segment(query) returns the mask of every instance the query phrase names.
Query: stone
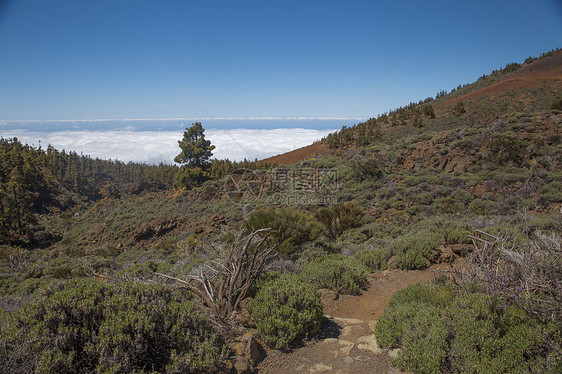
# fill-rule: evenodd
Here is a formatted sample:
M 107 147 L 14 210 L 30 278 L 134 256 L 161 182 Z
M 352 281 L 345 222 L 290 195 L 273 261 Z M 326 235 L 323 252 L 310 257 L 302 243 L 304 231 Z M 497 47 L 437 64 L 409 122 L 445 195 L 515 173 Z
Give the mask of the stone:
M 439 259 L 441 252 L 436 250 L 432 250 L 431 253 L 430 257 L 430 261 L 436 263 Z
M 243 334 L 241 342 L 242 341 L 245 342 L 251 337 L 254 336 L 254 337 L 258 335 L 258 333 L 257 329 L 249 329 Z
M 452 250 L 451 247 L 447 246 L 442 246 L 439 248 L 440 252 L 440 260 L 443 261 L 448 260 L 454 255 Z
M 466 252 L 470 251 L 471 247 L 470 245 L 462 244 L 454 244 L 450 246 L 450 247 L 453 253 L 457 255 L 460 255 L 464 252 L 462 251 Z
M 346 364 L 347 365 L 351 365 L 354 361 L 354 359 L 352 357 L 348 356 L 347 355 L 344 359 L 344 361 Z
M 398 260 L 397 256 L 393 256 L 388 260 L 387 264 L 387 268 L 388 270 L 392 270 L 397 269 L 398 265 Z
M 235 356 L 231 359 L 233 362 L 233 368 L 230 373 L 237 374 L 250 374 L 254 371 L 252 367 L 248 358 L 241 356 Z
M 362 324 L 360 325 L 350 325 L 346 326 L 342 329 L 340 333 L 339 338 L 345 340 L 350 340 L 354 341 L 357 337 L 361 336 L 369 332 L 370 331 L 367 327 L 367 326 Z
M 256 365 L 264 359 L 266 355 L 265 351 L 258 341 L 252 335 L 248 340 L 245 351 L 245 354 L 250 360 L 253 365 Z
M 378 354 L 382 352 L 381 348 L 380 347 L 377 342 L 374 334 L 371 335 L 363 336 L 357 339 L 356 344 L 359 349 L 369 350 L 370 351 L 376 354 Z
M 351 350 L 355 345 L 354 343 L 349 341 L 343 340 L 338 340 L 338 344 L 343 347 L 340 347 L 339 349 L 339 353 L 340 353 L 344 356 L 345 356 L 349 355 Z M 336 358 L 338 356 L 337 352 L 336 354 Z
M 320 289 L 319 292 L 320 292 L 322 301 L 327 300 L 336 300 L 339 298 L 339 294 L 335 291 L 331 289 Z
M 326 365 L 319 363 L 315 365 L 310 369 L 310 373 L 316 373 L 330 371 L 332 370 L 332 366 L 330 365 Z
M 336 317 L 329 317 L 337 323 L 338 322 L 348 325 L 355 325 L 364 323 L 364 321 L 357 319 L 352 318 Z
M 388 350 L 388 354 L 391 358 L 396 359 L 398 356 L 400 352 L 400 349 L 398 348 L 394 349 L 393 349 L 389 351 Z
M 240 343 L 236 343 L 232 348 L 232 350 L 234 354 L 240 356 L 244 355 L 245 351 L 245 347 L 244 343 L 238 342 Z

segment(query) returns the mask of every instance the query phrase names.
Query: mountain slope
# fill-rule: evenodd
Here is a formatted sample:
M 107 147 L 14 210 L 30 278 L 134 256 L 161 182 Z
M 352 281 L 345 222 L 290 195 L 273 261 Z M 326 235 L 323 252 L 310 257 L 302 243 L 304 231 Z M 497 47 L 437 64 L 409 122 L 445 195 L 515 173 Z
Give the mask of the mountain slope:
M 410 136 L 433 131 L 445 131 L 469 124 L 488 124 L 502 116 L 506 117 L 517 112 L 530 112 L 549 109 L 553 100 L 562 96 L 562 50 L 549 52 L 538 58 L 528 58 L 524 64 L 509 64 L 504 68 L 482 77 L 475 82 L 455 88 L 449 93 L 439 93 L 436 98 L 429 98 L 418 103 L 412 103 L 405 108 L 407 113 L 402 113 L 401 108 L 378 117 L 378 121 L 370 120 L 336 132 L 347 139 L 348 143 L 343 145 L 343 149 L 356 148 L 355 141 L 364 133 L 377 125 L 382 136 L 369 144 L 385 143 L 390 144 Z M 321 142 L 263 160 L 277 165 L 294 163 L 318 155 L 326 155 L 333 151 L 322 146 L 333 148 L 326 139 Z M 422 124 L 415 124 L 416 114 L 415 108 L 420 108 L 424 105 L 432 105 L 435 114 L 434 118 L 418 115 Z M 460 114 L 455 113 L 455 105 L 463 104 L 464 112 Z

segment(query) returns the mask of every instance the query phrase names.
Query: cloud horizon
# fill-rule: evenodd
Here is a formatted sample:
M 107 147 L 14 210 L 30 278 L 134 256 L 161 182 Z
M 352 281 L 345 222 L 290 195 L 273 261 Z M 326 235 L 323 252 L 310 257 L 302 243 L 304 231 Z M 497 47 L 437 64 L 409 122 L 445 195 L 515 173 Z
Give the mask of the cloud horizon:
M 21 142 L 45 148 L 50 145 L 59 150 L 73 151 L 95 158 L 110 159 L 126 162 L 130 161 L 153 164 L 165 163 L 172 164 L 174 158 L 179 152 L 178 140 L 182 139 L 183 131 L 143 131 L 121 130 L 98 131 L 94 130 L 82 130 L 74 131 L 70 130 L 46 132 L 42 131 L 30 131 L 18 129 L 3 132 L 0 136 L 4 138 L 10 138 L 17 137 Z M 213 129 L 207 129 L 205 133 L 206 139 L 211 141 L 217 147 L 213 152 L 213 158 L 240 161 L 245 158 L 249 160 L 262 159 L 280 154 L 309 145 L 327 135 L 335 130 L 321 130 L 298 128 L 278 128 L 276 129 L 233 129 L 229 130 Z
M 362 121 L 368 119 L 361 117 L 342 117 L 291 116 L 287 117 L 277 116 L 266 116 L 262 117 L 258 116 L 251 116 L 249 117 L 175 117 L 153 118 L 108 118 L 104 119 L 100 118 L 84 119 L 16 119 L 14 120 L 0 119 L 0 125 L 34 123 L 59 123 L 102 122 L 114 121 L 131 122 L 156 121 L 211 121 L 211 122 L 224 120 L 226 121 L 237 120 L 235 121 L 244 120 L 252 121 L 259 120 L 297 120 L 320 120 L 318 121 L 326 120 L 330 121 L 334 120 L 351 121 Z

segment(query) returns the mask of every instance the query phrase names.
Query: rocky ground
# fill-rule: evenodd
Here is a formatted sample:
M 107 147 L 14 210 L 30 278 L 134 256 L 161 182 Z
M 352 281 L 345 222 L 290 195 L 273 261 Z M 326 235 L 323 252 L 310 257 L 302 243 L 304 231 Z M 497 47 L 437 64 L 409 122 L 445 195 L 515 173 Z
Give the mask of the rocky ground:
M 240 355 L 233 363 L 231 372 L 251 372 L 279 374 L 288 373 L 398 373 L 402 372 L 391 365 L 392 358 L 397 356 L 398 350 L 381 349 L 376 340 L 374 332 L 376 324 L 394 293 L 414 283 L 434 278 L 440 270 L 448 270 L 452 267 L 446 263 L 442 263 L 421 271 L 388 270 L 375 272 L 370 276 L 368 287 L 359 295 L 339 295 L 331 290 L 321 290 L 325 319 L 320 331 L 316 336 L 287 352 L 270 349 L 259 343 L 256 331 L 249 331 L 241 340 L 237 349 Z M 456 262 L 457 266 L 462 262 L 462 258 L 457 258 Z M 251 368 L 250 360 L 255 364 L 255 371 Z

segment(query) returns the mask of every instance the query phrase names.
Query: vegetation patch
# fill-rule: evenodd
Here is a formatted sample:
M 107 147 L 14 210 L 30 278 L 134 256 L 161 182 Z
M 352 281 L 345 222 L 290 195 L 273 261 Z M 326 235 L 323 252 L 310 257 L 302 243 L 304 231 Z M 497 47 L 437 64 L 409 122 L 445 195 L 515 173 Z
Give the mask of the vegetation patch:
M 471 234 L 469 226 L 460 222 L 448 221 L 444 219 L 435 219 L 437 220 L 422 221 L 414 225 L 411 225 L 405 233 L 393 241 L 390 245 L 392 253 L 397 256 L 398 266 L 403 269 L 422 269 L 428 266 L 432 251 L 443 245 L 451 244 L 464 243 L 468 242 L 467 235 Z
M 272 228 L 272 236 L 276 242 L 278 251 L 287 255 L 293 253 L 298 246 L 304 243 L 318 238 L 323 233 L 323 227 L 313 216 L 288 207 L 269 207 L 257 211 L 250 217 L 246 223 L 246 229 L 250 232 L 266 228 Z
M 395 363 L 402 369 L 412 370 L 417 373 L 438 373 L 442 372 L 465 373 L 474 373 L 483 371 L 493 373 L 522 372 L 531 373 L 556 372 L 560 367 L 556 365 L 556 360 L 561 358 L 551 348 L 560 341 L 560 332 L 553 323 L 542 323 L 517 307 L 498 304 L 483 293 L 458 293 L 450 286 L 424 283 L 413 285 L 395 294 L 376 327 L 377 340 L 384 347 L 402 347 L 401 353 Z
M 160 285 L 135 284 L 127 283 L 119 284 L 103 283 L 90 279 L 82 279 L 57 284 L 43 290 L 35 300 L 7 319 L 2 335 L 2 371 L 77 373 L 112 372 L 198 372 L 212 370 L 227 351 L 219 334 L 215 332 L 206 319 L 186 297 L 182 292 L 170 290 Z
M 304 266 L 301 273 L 302 277 L 314 285 L 318 288 L 330 288 L 335 290 L 340 293 L 357 294 L 365 286 L 369 272 L 368 268 L 364 266 L 354 257 L 348 257 L 338 254 L 335 254 L 316 259 Z
M 321 302 L 319 292 L 312 286 L 303 281 L 300 277 L 292 275 L 290 276 L 282 276 L 267 283 L 259 290 L 254 298 L 247 304 L 247 308 L 256 323 L 258 331 L 267 344 L 278 349 L 285 348 L 296 341 L 304 339 L 316 333 L 321 326 L 323 306 Z

